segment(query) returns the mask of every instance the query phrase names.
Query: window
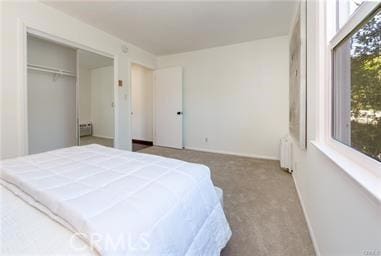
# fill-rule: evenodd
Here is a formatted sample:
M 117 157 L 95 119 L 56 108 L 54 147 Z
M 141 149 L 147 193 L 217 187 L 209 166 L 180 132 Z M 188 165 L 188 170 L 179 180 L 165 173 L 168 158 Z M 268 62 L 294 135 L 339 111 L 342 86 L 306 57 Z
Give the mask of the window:
M 332 98 L 333 102 L 332 109 L 332 137 L 336 140 L 361 152 L 376 160 L 381 162 L 381 9 L 380 6 L 374 11 L 343 39 L 333 47 L 333 79 Z M 357 4 L 361 1 L 355 1 Z
M 336 2 L 337 6 L 337 16 L 336 14 L 337 22 L 337 29 L 341 28 L 348 20 L 349 18 L 355 11 L 364 1 L 365 0 L 339 0 Z

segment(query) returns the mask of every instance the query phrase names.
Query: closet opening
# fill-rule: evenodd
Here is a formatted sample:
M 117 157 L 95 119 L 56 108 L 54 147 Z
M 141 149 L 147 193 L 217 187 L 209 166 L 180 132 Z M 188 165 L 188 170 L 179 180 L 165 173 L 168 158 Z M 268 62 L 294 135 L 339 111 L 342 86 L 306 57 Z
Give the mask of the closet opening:
M 27 54 L 26 60 L 27 66 L 26 80 L 27 124 L 27 154 L 33 154 L 77 145 L 96 144 L 113 147 L 115 135 L 114 72 L 114 59 L 76 47 L 51 38 L 28 32 L 26 38 L 27 42 L 26 46 Z

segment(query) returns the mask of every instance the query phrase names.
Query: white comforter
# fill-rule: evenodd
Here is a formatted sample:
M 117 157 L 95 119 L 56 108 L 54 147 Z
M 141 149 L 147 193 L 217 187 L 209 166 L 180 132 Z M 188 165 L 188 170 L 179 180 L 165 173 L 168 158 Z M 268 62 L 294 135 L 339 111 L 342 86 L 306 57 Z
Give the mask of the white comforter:
M 10 256 L 21 255 L 28 256 L 33 255 L 37 256 L 42 255 L 69 256 L 99 256 L 96 251 L 92 251 L 86 243 L 77 237 L 72 237 L 73 233 L 68 230 L 61 225 L 52 220 L 38 210 L 26 203 L 13 193 L 7 189 L 0 185 L 0 224 L 1 228 L 0 233 L 0 254 L 3 256 Z
M 205 166 L 157 156 L 118 150 L 97 145 L 75 147 L 3 161 L 1 165 L 1 175 L 3 180 L 10 184 L 9 188 L 21 190 L 29 197 L 29 203 L 47 212 L 50 216 L 85 238 L 98 251 L 104 255 L 218 255 L 231 236 L 231 232 L 211 181 L 209 169 Z

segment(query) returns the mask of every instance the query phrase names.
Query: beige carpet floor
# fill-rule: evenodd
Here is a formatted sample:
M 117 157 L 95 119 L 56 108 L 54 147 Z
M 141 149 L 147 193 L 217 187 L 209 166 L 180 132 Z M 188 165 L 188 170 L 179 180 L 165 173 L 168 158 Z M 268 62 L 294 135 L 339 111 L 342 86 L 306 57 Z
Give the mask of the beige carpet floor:
M 93 136 L 84 136 L 80 138 L 80 145 L 97 144 L 109 147 L 113 147 L 113 139 L 104 138 Z
M 186 150 L 180 150 L 157 147 L 149 147 L 138 152 L 160 155 L 207 165 L 211 170 L 214 184 L 222 188 L 224 192 L 224 209 L 232 230 L 232 237 L 227 246 L 222 252 L 222 256 L 260 256 L 265 255 L 278 256 L 304 256 L 315 255 L 305 220 L 291 175 L 281 170 L 278 161 L 265 160 L 243 157 Z

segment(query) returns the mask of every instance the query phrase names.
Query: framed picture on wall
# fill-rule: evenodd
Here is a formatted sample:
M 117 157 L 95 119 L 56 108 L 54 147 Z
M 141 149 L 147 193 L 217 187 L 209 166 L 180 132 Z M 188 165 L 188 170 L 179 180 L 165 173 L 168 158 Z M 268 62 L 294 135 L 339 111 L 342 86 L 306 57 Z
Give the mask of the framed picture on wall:
M 305 149 L 306 147 L 306 113 L 307 101 L 306 92 L 307 88 L 306 83 L 306 57 L 307 53 L 306 23 L 306 3 L 302 0 L 298 7 L 296 17 L 293 23 L 290 41 L 290 61 L 289 70 L 290 74 L 289 89 L 289 128 L 290 134 L 298 144 L 300 148 Z

